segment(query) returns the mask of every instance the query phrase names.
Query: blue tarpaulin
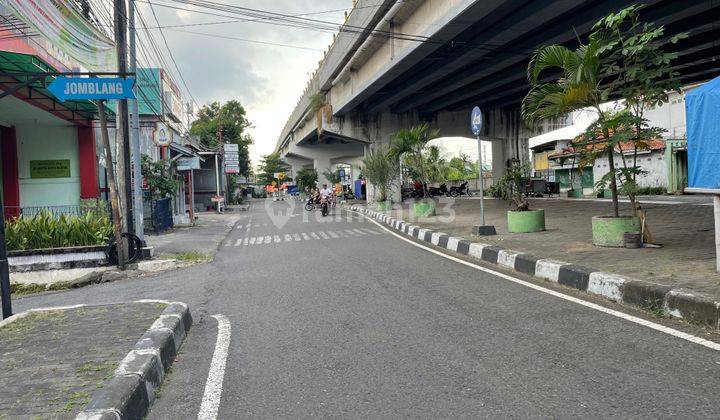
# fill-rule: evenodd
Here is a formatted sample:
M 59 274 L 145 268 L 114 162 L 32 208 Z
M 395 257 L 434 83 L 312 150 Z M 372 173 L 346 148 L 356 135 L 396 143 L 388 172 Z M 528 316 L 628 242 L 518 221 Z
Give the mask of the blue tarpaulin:
M 691 188 L 716 189 L 720 190 L 720 76 L 708 82 L 686 94 L 687 147 L 688 153 L 688 186 Z

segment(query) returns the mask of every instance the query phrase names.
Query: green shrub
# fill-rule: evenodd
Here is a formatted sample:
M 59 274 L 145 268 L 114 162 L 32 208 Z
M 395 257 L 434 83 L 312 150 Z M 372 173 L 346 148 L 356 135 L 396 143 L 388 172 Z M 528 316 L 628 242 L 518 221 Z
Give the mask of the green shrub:
M 57 217 L 48 212 L 41 212 L 31 218 L 16 218 L 6 221 L 6 245 L 8 250 L 21 250 L 81 246 L 101 245 L 105 244 L 112 233 L 112 225 L 104 210 L 92 210 L 81 216 L 71 216 L 61 215 Z
M 640 196 L 657 195 L 665 195 L 667 191 L 664 187 L 639 187 L 636 191 L 636 195 Z

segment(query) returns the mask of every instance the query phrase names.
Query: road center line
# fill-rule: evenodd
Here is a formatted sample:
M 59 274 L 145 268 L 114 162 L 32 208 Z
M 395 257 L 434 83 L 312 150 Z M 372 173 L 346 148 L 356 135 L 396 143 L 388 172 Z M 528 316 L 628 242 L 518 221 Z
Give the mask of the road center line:
M 211 363 L 200 409 L 197 418 L 200 420 L 215 420 L 217 417 L 222 393 L 222 389 L 229 346 L 231 334 L 231 326 L 229 320 L 223 315 L 219 314 L 211 316 L 218 321 L 218 331 L 215 349 Z
M 398 234 L 392 231 L 376 221 L 362 214 L 366 219 L 375 224 L 385 231 L 396 237 L 417 247 L 445 258 L 515 283 L 595 310 L 650 328 L 655 330 L 708 348 L 716 351 L 720 351 L 720 343 L 713 342 L 702 338 L 634 316 L 599 305 L 537 285 L 503 273 L 495 271 L 455 257 L 417 243 Z

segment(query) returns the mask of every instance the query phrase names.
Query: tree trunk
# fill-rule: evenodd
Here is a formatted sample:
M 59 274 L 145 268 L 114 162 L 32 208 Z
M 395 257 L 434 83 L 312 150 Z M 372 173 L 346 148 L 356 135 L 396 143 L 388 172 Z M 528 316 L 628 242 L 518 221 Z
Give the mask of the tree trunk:
M 619 218 L 619 209 L 618 194 L 616 178 L 615 169 L 613 147 L 609 147 L 608 150 L 608 159 L 609 171 L 611 172 L 612 176 L 610 180 L 610 186 L 612 194 L 614 216 Z M 606 137 L 606 139 L 610 137 Z

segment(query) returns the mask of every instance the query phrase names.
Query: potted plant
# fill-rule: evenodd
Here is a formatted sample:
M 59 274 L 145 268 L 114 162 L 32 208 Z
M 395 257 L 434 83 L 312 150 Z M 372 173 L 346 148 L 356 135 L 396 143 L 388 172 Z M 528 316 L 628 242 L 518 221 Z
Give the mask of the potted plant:
M 393 135 L 389 155 L 399 167 L 400 160 L 403 159 L 408 166 L 415 169 L 415 174 L 421 182 L 425 198 L 412 204 L 413 210 L 414 217 L 425 217 L 435 215 L 436 211 L 436 202 L 432 199 L 427 197 L 427 192 L 428 174 L 427 174 L 425 158 L 427 144 L 432 140 L 438 137 L 439 133 L 437 130 L 432 130 L 429 125 L 425 123 L 408 129 L 404 129 L 397 132 Z
M 497 190 L 500 194 L 500 198 L 510 203 L 512 209 L 507 212 L 508 231 L 512 233 L 523 233 L 536 232 L 545 230 L 545 219 L 544 210 L 531 210 L 528 199 L 525 194 L 525 186 L 530 174 L 530 165 L 513 164 L 506 172 L 496 185 Z
M 672 69 L 671 62 L 677 55 L 663 51 L 668 42 L 674 43 L 688 35 L 684 34 L 666 37 L 664 27 L 638 21 L 638 12 L 642 6 L 634 5 L 604 17 L 596 23 L 586 43 L 573 50 L 561 45 L 551 45 L 538 49 L 529 62 L 528 73 L 531 89 L 522 102 L 522 117 L 531 124 L 540 119 L 559 116 L 577 110 L 587 108 L 594 110 L 598 118 L 576 145 L 580 153 L 581 163 L 591 163 L 598 159 L 606 159 L 609 170 L 595 186 L 611 195 L 613 206 L 613 215 L 593 217 L 593 243 L 599 246 L 623 246 L 625 232 L 637 232 L 644 224 L 644 213 L 635 199 L 636 177 L 641 172 L 634 157 L 630 163 L 625 154 L 628 150 L 636 155 L 652 137 L 658 134 L 658 129 L 647 126 L 647 120 L 643 118 L 644 109 L 667 101 L 667 92 L 678 89 L 677 73 Z M 623 189 L 630 197 L 632 212 L 631 216 L 620 216 L 618 189 Z M 615 112 L 606 105 L 615 97 L 624 98 L 625 112 Z M 540 76 L 548 70 L 561 72 L 553 81 L 543 83 Z
M 378 211 L 384 211 L 390 210 L 392 205 L 389 195 L 392 183 L 399 174 L 399 167 L 389 155 L 389 149 L 383 146 L 377 146 L 369 150 L 362 162 L 362 166 L 361 170 L 369 182 L 377 189 L 378 193 L 376 201 Z

